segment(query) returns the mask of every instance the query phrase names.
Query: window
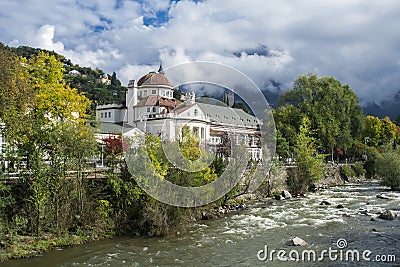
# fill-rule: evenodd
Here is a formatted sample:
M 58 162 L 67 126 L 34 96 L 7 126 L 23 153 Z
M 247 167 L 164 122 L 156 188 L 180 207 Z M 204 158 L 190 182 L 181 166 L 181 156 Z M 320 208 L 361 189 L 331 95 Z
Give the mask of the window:
M 194 109 L 194 116 L 197 116 L 198 114 L 198 110 L 196 109 Z
M 103 118 L 107 118 L 107 112 L 104 113 L 105 117 Z
M 148 96 L 147 95 L 147 90 L 144 90 L 144 97 Z
M 148 113 L 152 110 L 151 109 L 150 107 L 147 107 L 147 111 Z
M 152 110 L 154 112 L 156 112 L 156 107 L 153 107 Z
M 105 117 L 104 116 L 104 115 L 101 111 L 101 118 Z
M 108 113 L 109 118 L 111 118 L 111 112 Z
M 140 97 L 142 97 L 142 91 L 140 91 L 139 94 Z
M 193 127 L 193 132 L 195 136 L 199 137 L 199 127 Z
M 152 90 L 152 94 L 154 95 L 158 93 L 157 92 L 156 90 Z

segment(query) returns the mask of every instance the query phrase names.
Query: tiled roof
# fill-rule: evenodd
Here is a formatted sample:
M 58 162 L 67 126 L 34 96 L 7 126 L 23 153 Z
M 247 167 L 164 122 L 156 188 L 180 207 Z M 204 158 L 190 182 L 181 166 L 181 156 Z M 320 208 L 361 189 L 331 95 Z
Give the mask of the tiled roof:
M 100 133 L 115 134 L 121 134 L 123 130 L 123 128 L 122 126 L 118 124 L 112 123 L 101 122 L 99 125 L 99 127 Z
M 262 122 L 255 117 L 247 113 L 240 109 L 233 108 L 202 103 L 196 103 L 203 111 L 206 115 L 206 118 L 217 124 L 228 125 L 232 125 L 248 127 L 257 127 Z
M 165 74 L 161 73 L 151 72 L 147 74 L 140 78 L 137 84 L 138 86 L 147 85 L 165 85 L 173 87 L 172 86 L 172 85 L 168 79 Z
M 156 105 L 156 104 L 158 100 L 159 96 L 155 95 L 153 95 L 145 97 L 138 102 L 137 106 L 152 106 Z
M 159 105 L 162 106 L 175 107 L 181 104 L 182 103 L 178 100 L 173 98 L 174 99 L 162 98 L 160 97 L 159 101 Z
M 182 103 L 178 100 L 174 99 L 170 99 L 164 98 L 158 95 L 151 95 L 141 99 L 138 103 L 137 106 L 154 106 L 156 105 L 170 107 L 174 107 L 179 105 Z
M 180 105 L 175 108 L 174 112 L 178 114 L 182 113 L 183 112 L 196 105 L 197 104 L 192 104 L 188 105 L 185 103 L 184 103 Z

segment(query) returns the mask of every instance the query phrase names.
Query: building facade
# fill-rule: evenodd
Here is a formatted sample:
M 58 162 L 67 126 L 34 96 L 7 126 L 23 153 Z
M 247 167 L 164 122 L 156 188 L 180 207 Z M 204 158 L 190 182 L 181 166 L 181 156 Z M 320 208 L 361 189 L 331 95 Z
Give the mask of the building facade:
M 113 104 L 96 106 L 96 118 L 100 123 L 103 134 L 107 134 L 107 129 L 114 129 L 113 125 L 120 125 L 123 130 L 135 129 L 159 136 L 164 140 L 176 141 L 180 137 L 181 129 L 185 126 L 190 128 L 199 139 L 202 146 L 217 146 L 227 145 L 225 141 L 228 134 L 239 144 L 243 144 L 253 160 L 260 160 L 262 156 L 259 130 L 261 121 L 240 109 L 231 108 L 234 98 L 232 93 L 227 96 L 229 106 L 216 105 L 198 102 L 193 92 L 184 94 L 183 99 L 179 100 L 174 98 L 174 89 L 160 65 L 158 72 L 151 72 L 141 77 L 138 81 L 134 80 L 129 81 L 126 97 L 126 106 Z M 115 131 L 108 134 L 117 134 Z

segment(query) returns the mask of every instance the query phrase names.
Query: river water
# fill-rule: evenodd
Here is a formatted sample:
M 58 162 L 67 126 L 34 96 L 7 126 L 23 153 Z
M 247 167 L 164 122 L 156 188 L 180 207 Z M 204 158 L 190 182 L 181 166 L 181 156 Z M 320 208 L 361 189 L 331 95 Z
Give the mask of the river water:
M 400 217 L 394 220 L 370 219 L 377 217 L 378 213 L 386 209 L 400 211 L 400 192 L 392 192 L 373 182 L 335 187 L 310 194 L 303 198 L 293 198 L 285 201 L 265 200 L 248 204 L 248 210 L 231 212 L 222 218 L 201 222 L 192 226 L 186 231 L 175 236 L 160 238 L 127 237 L 95 242 L 77 247 L 49 252 L 40 257 L 11 261 L 1 264 L 8 267 L 25 266 L 33 267 L 56 266 L 229 266 L 400 266 Z M 306 247 L 289 246 L 288 241 L 297 236 L 309 243 Z M 384 194 L 391 199 L 378 199 L 376 194 Z M 274 251 L 281 250 L 282 259 L 279 259 Z M 319 205 L 324 200 L 329 202 L 333 205 Z M 340 203 L 345 208 L 336 208 Z M 387 260 L 382 262 L 377 260 Z

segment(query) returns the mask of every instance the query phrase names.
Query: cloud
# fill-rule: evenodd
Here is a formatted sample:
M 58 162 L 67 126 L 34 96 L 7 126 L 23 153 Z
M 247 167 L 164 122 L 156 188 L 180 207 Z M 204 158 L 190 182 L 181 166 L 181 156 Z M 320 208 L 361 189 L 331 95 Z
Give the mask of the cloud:
M 281 83 L 281 89 L 289 89 L 297 76 L 312 72 L 318 75 L 334 76 L 344 83 L 348 83 L 362 99 L 379 101 L 392 96 L 399 91 L 400 67 L 399 62 L 400 32 L 400 3 L 396 0 L 369 1 L 357 0 L 329 0 L 317 2 L 306 0 L 292 1 L 232 0 L 228 2 L 219 0 L 193 1 L 154 1 L 146 0 L 134 1 L 128 0 L 106 1 L 97 0 L 77 1 L 4 0 L 0 2 L 0 41 L 14 45 L 31 45 L 61 52 L 74 62 L 86 66 L 99 67 L 108 72 L 116 71 L 125 85 L 131 79 L 137 79 L 152 69 L 157 69 L 160 58 L 166 66 L 197 60 L 209 60 L 231 65 L 250 77 L 262 88 L 275 88 L 270 80 Z
M 46 24 L 39 28 L 31 38 L 32 45 L 36 47 L 40 47 L 51 51 L 53 50 L 57 52 L 63 52 L 64 48 L 64 47 L 63 43 L 59 41 L 55 42 L 53 41 L 54 37 L 55 30 L 55 26 Z

